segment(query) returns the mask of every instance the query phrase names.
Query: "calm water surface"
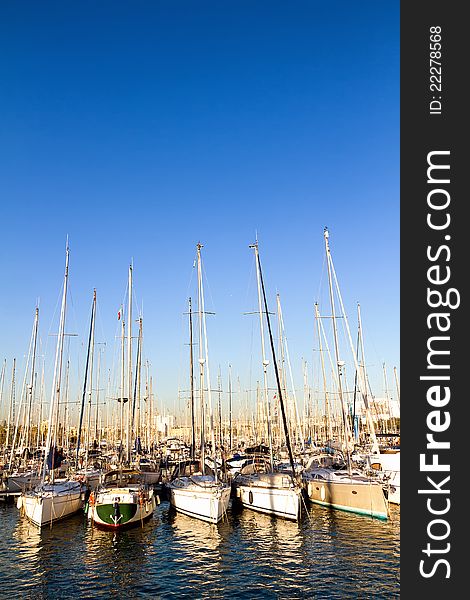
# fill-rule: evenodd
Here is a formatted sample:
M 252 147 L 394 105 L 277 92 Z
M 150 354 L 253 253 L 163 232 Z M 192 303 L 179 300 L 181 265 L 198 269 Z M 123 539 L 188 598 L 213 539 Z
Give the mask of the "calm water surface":
M 175 513 L 165 501 L 158 506 L 152 519 L 141 527 L 118 533 L 102 531 L 88 525 L 81 513 L 40 532 L 19 515 L 16 505 L 0 502 L 0 598 L 62 599 L 71 598 L 109 599 L 152 598 L 205 598 L 266 599 L 295 598 L 332 599 L 399 598 L 399 507 L 391 507 L 391 519 L 386 522 L 311 505 L 300 523 L 273 518 L 247 510 L 239 510 L 228 515 L 227 521 L 215 526 Z

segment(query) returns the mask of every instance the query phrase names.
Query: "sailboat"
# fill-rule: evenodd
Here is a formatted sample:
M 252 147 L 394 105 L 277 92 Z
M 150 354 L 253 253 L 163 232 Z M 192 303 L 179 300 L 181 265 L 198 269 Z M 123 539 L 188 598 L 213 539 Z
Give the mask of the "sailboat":
M 157 503 L 153 487 L 148 485 L 143 480 L 142 475 L 138 470 L 132 469 L 120 468 L 106 472 L 103 482 L 95 491 L 91 492 L 88 502 L 87 518 L 99 527 L 113 530 L 126 528 L 144 523 L 152 517 Z
M 69 262 L 69 248 L 67 239 L 65 270 L 59 328 L 57 340 L 53 381 L 48 424 L 48 428 L 41 483 L 31 491 L 24 492 L 18 499 L 17 506 L 32 523 L 39 527 L 47 524 L 51 524 L 77 512 L 82 508 L 85 497 L 86 487 L 82 482 L 66 479 L 59 479 L 55 477 L 55 472 L 60 466 L 63 458 L 57 446 L 57 425 L 61 392 L 62 364 L 65 329 L 66 308 Z
M 259 256 L 258 241 L 251 246 L 254 250 L 257 270 L 258 298 L 261 338 L 262 360 L 264 375 L 264 392 L 267 415 L 267 429 L 269 441 L 270 462 L 269 467 L 262 472 L 244 472 L 244 468 L 235 476 L 234 483 L 236 496 L 244 507 L 260 512 L 292 520 L 299 520 L 301 512 L 302 489 L 295 475 L 295 469 L 291 445 L 278 368 L 276 359 L 267 303 Z M 275 471 L 274 466 L 268 393 L 267 374 L 267 367 L 269 363 L 265 355 L 262 301 L 260 296 L 263 295 L 264 306 L 271 344 L 271 348 L 278 389 L 279 400 L 283 422 L 286 444 L 288 449 L 291 472 L 285 471 Z M 253 471 L 253 465 L 249 465 L 247 471 Z
M 89 520 L 98 527 L 116 530 L 131 527 L 143 523 L 151 518 L 156 507 L 157 499 L 152 486 L 145 482 L 143 474 L 137 469 L 123 466 L 130 463 L 130 430 L 132 387 L 132 283 L 133 267 L 131 263 L 128 271 L 127 348 L 127 399 L 125 397 L 125 356 L 124 352 L 125 336 L 125 326 L 124 315 L 119 314 L 122 319 L 121 354 L 122 360 L 121 369 L 120 422 L 121 445 L 124 438 L 124 404 L 127 400 L 126 446 L 125 456 L 120 452 L 119 467 L 105 473 L 102 482 L 90 495 L 88 501 L 87 515 Z
M 313 503 L 382 519 L 388 519 L 388 503 L 381 483 L 375 478 L 369 477 L 358 471 L 352 469 L 350 451 L 349 447 L 351 436 L 342 384 L 344 361 L 340 360 L 338 337 L 336 322 L 336 312 L 333 289 L 333 277 L 336 284 L 336 289 L 356 369 L 362 383 L 362 392 L 370 434 L 374 447 L 378 450 L 373 422 L 369 411 L 366 382 L 363 381 L 363 372 L 359 367 L 352 343 L 347 318 L 338 284 L 329 246 L 329 232 L 325 227 L 324 236 L 326 253 L 330 300 L 337 373 L 336 381 L 342 410 L 344 443 L 346 463 L 346 469 L 336 469 L 331 466 L 320 465 L 314 456 L 301 474 L 308 498 Z
M 206 425 L 205 412 L 205 379 L 207 379 L 207 396 L 211 437 L 212 463 L 216 465 L 215 454 L 216 450 L 211 398 L 211 388 L 209 364 L 207 332 L 206 327 L 202 274 L 201 251 L 202 245 L 197 243 L 198 294 L 199 340 L 200 394 L 201 422 L 201 471 L 190 474 L 178 474 L 169 482 L 168 486 L 170 493 L 170 503 L 177 511 L 187 515 L 216 525 L 225 515 L 229 505 L 231 490 L 229 484 L 219 478 L 217 466 L 211 474 L 206 474 L 206 466 L 205 431 Z M 190 346 L 192 354 L 192 343 Z

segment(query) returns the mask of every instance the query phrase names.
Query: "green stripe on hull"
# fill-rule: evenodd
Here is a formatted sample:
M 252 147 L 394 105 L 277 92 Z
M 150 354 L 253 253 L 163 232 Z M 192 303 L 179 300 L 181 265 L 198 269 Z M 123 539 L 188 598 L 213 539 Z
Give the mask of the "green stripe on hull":
M 318 500 L 314 500 L 310 499 L 310 502 L 323 506 L 354 513 L 369 516 L 380 519 L 387 520 L 389 515 L 382 513 L 376 512 L 365 509 L 354 508 L 341 505 L 335 504 L 328 502 L 323 502 Z
M 137 505 L 133 503 L 119 503 L 118 506 L 119 511 L 118 518 L 116 520 L 114 504 L 97 505 L 95 508 L 97 515 L 102 522 L 111 525 L 123 525 L 130 521 L 137 513 Z

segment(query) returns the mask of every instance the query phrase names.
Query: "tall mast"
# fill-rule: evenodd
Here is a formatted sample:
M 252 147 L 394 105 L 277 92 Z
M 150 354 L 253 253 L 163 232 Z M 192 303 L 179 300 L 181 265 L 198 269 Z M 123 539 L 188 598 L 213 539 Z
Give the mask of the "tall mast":
M 258 252 L 257 243 L 256 248 L 259 276 L 263 297 L 267 323 L 273 361 L 279 397 L 279 401 L 280 405 L 287 448 L 288 448 L 289 458 L 292 470 L 292 477 L 295 478 L 295 468 L 288 426 L 284 404 L 279 373 L 275 352 L 274 343 L 270 321 L 267 300 L 262 274 L 260 261 Z
M 96 290 L 94 290 L 93 295 L 92 309 L 90 323 L 87 353 L 84 378 L 84 382 L 82 394 L 82 398 L 77 439 L 76 460 L 76 465 L 78 469 L 79 453 L 81 442 L 81 438 L 83 419 L 85 408 L 85 401 L 87 389 L 89 366 L 94 328 L 94 319 L 96 303 Z
M 202 335 L 203 328 L 202 323 L 202 285 L 201 262 L 200 250 L 202 245 L 198 243 L 197 246 L 197 269 L 198 291 L 198 307 L 199 353 L 200 382 L 199 384 L 200 400 L 201 422 L 200 430 L 201 442 L 201 470 L 204 475 L 205 471 L 205 428 L 204 385 L 204 363 Z
M 128 408 L 127 431 L 127 461 L 130 463 L 131 454 L 130 427 L 131 410 L 130 408 L 132 395 L 132 275 L 133 267 L 131 263 L 129 267 L 128 282 L 128 329 L 127 348 L 128 370 Z
M 286 411 L 288 423 L 291 427 L 291 431 L 293 431 L 292 423 L 294 422 L 293 409 L 289 396 L 287 386 L 286 363 L 285 356 L 284 335 L 282 319 L 282 314 L 280 300 L 280 295 L 276 293 L 277 312 L 278 334 L 278 340 L 279 354 L 278 365 L 282 390 L 283 390 L 286 404 Z M 279 427 L 279 446 L 282 446 L 280 426 Z
M 258 294 L 258 304 L 260 324 L 261 347 L 264 382 L 264 400 L 266 408 L 267 418 L 267 425 L 268 443 L 270 450 L 270 465 L 272 471 L 274 468 L 274 463 L 272 443 L 271 417 L 268 390 L 267 367 L 270 362 L 266 359 L 265 348 L 262 305 L 261 292 L 261 272 L 258 245 L 257 239 L 256 242 L 248 247 L 255 249 L 254 250 L 256 263 L 256 267 Z
M 119 313 L 121 320 L 121 383 L 120 390 L 121 394 L 120 401 L 120 441 L 119 462 L 122 466 L 122 461 L 124 453 L 124 412 L 125 392 L 124 388 L 125 382 L 125 323 L 123 309 L 122 305 Z
M 222 389 L 221 384 L 221 377 L 220 366 L 219 364 L 218 377 L 217 375 L 218 385 L 218 409 L 219 431 L 219 442 L 221 447 L 223 446 L 223 442 L 222 419 L 221 396 Z
M 335 352 L 338 380 L 338 388 L 342 412 L 347 462 L 348 470 L 351 471 L 351 464 L 349 444 L 351 437 L 349 424 L 347 418 L 346 403 L 343 395 L 342 380 L 342 367 L 345 364 L 340 360 L 335 308 L 333 292 L 331 265 L 331 258 L 328 240 L 329 236 L 328 230 L 325 227 L 324 235 L 327 263 L 330 301 L 332 316 L 333 332 L 334 336 Z
M 363 382 L 363 399 L 366 411 L 366 418 L 368 423 L 369 431 L 372 441 L 373 449 L 374 453 L 379 451 L 378 443 L 376 438 L 374 426 L 369 406 L 368 395 L 368 386 L 367 384 L 368 380 L 366 368 L 365 352 L 364 347 L 363 332 L 360 306 L 358 303 L 358 314 L 360 338 L 362 353 L 363 369 L 360 373 L 362 374 Z M 359 368 L 355 354 L 353 353 L 356 365 L 356 372 L 359 372 Z
M 204 364 L 207 375 L 207 393 L 210 431 L 211 437 L 212 453 L 214 465 L 214 470 L 215 482 L 218 478 L 216 459 L 216 451 L 214 425 L 211 396 L 211 385 L 209 363 L 208 341 L 207 336 L 206 318 L 202 277 L 202 270 L 201 251 L 202 246 L 199 242 L 197 245 L 197 254 L 198 274 L 199 320 L 200 334 L 203 334 L 203 338 L 200 336 L 200 360 L 202 376 L 201 377 L 202 385 L 204 381 Z M 204 432 L 204 421 L 203 419 L 201 430 Z M 202 473 L 205 469 L 204 462 L 202 462 Z M 202 338 L 204 341 L 204 350 L 202 347 Z M 203 398 L 203 390 L 201 387 L 201 393 Z
M 53 388 L 52 386 L 46 445 L 42 476 L 42 484 L 45 480 L 49 452 L 51 454 L 51 467 L 52 479 L 54 471 L 53 452 L 56 432 L 53 431 L 54 414 L 59 408 L 61 385 L 63 351 L 65 327 L 66 305 L 68 281 L 69 253 L 68 239 L 67 237 L 66 250 L 66 259 L 62 299 L 59 328 L 56 350 L 53 379 Z
M 41 380 L 39 398 L 39 404 L 37 432 L 37 448 L 39 448 L 42 443 L 43 439 L 42 430 L 43 404 L 44 397 L 45 391 L 45 375 L 44 370 L 45 372 L 44 357 L 42 361 L 41 376 Z
M 354 387 L 353 401 L 352 422 L 352 427 L 353 431 L 354 439 L 359 439 L 359 426 L 356 427 L 356 402 L 358 387 L 358 380 L 359 374 L 356 368 L 355 372 Z M 358 331 L 356 347 L 356 359 L 360 366 L 359 359 L 359 351 L 361 343 L 361 331 L 360 310 L 360 306 L 358 302 L 357 306 L 358 316 Z M 365 364 L 363 352 L 363 347 L 362 350 L 362 360 L 363 366 L 365 369 Z
M 99 444 L 101 436 L 100 433 L 101 430 L 98 424 L 99 413 L 100 399 L 100 391 L 101 369 L 101 356 L 104 349 L 100 346 L 98 353 L 97 377 L 96 400 L 95 423 L 95 431 L 94 436 Z
M 61 444 L 68 452 L 68 429 L 69 415 L 67 410 L 69 399 L 69 381 L 70 361 L 68 357 L 67 361 L 65 375 L 65 402 L 63 402 L 64 406 L 64 419 L 62 429 L 62 439 Z
M 356 371 L 361 374 L 360 380 L 362 384 L 362 390 L 361 390 L 366 413 L 366 418 L 372 443 L 372 453 L 379 453 L 379 447 L 375 433 L 375 429 L 370 410 L 368 398 L 368 392 L 367 379 L 364 372 L 360 370 L 354 349 L 347 317 L 335 271 L 328 244 L 328 230 L 325 228 L 325 240 L 328 251 L 328 263 L 331 269 L 331 273 L 334 279 L 342 314 L 344 319 L 345 327 L 350 348 L 354 360 Z
M 29 398 L 28 403 L 28 412 L 27 416 L 26 423 L 27 432 L 25 442 L 26 447 L 29 448 L 30 442 L 31 421 L 31 417 L 33 397 L 33 393 L 35 378 L 35 365 L 36 359 L 37 337 L 38 329 L 39 309 L 40 308 L 36 307 L 35 312 L 35 318 L 33 327 L 34 333 L 32 360 L 30 378 L 30 383 L 28 387 L 28 394 Z
M 322 336 L 320 326 L 320 316 L 319 312 L 318 303 L 315 303 L 315 314 L 317 326 L 319 345 L 320 360 L 321 364 L 322 376 L 324 393 L 325 405 L 325 411 L 327 422 L 327 428 L 328 432 L 329 444 L 333 439 L 333 435 L 331 419 L 330 406 L 329 397 L 327 387 L 326 373 L 323 349 L 322 342 Z
M 231 451 L 232 447 L 232 391 L 231 370 L 231 365 L 229 364 L 228 384 L 229 390 L 229 451 Z
M 194 386 L 193 363 L 193 336 L 192 313 L 192 307 L 191 296 L 189 299 L 189 335 L 190 357 L 190 398 L 191 420 L 191 459 L 195 459 L 195 418 L 194 395 Z
M 88 468 L 88 461 L 91 436 L 91 420 L 92 406 L 93 384 L 93 371 L 94 357 L 95 335 L 96 302 L 96 288 L 93 292 L 92 317 L 91 322 L 91 333 L 90 358 L 89 388 L 88 397 L 88 414 L 87 435 L 86 454 L 85 463 Z
M 133 404 L 133 428 L 135 428 L 135 437 L 139 439 L 141 434 L 140 427 L 140 423 L 141 417 L 140 413 L 141 393 L 141 360 L 142 354 L 143 332 L 143 322 L 142 317 L 139 317 L 139 331 L 137 355 L 136 368 L 136 374 Z M 135 413 L 137 413 L 137 417 L 134 418 Z

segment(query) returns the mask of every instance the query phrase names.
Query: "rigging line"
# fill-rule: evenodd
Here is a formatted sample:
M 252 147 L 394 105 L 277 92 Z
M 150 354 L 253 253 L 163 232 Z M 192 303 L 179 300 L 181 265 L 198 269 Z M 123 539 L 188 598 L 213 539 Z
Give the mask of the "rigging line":
M 205 268 L 205 263 L 201 262 L 202 271 L 202 275 L 205 281 L 206 285 L 205 287 L 209 288 L 208 289 L 211 302 L 211 306 L 213 307 L 211 312 L 215 313 L 215 303 L 212 294 L 211 289 Z
M 252 283 L 255 279 L 253 273 L 254 273 L 255 263 L 255 258 L 253 257 L 252 259 L 250 272 L 247 283 L 245 294 L 245 304 L 248 305 L 248 301 L 249 295 L 253 297 L 252 287 Z M 250 312 L 254 312 L 254 308 L 253 307 Z
M 323 284 L 326 268 L 326 256 L 323 256 L 322 266 L 319 283 L 318 282 L 317 296 L 318 300 L 320 300 L 321 294 L 321 290 L 323 289 L 324 283 Z

